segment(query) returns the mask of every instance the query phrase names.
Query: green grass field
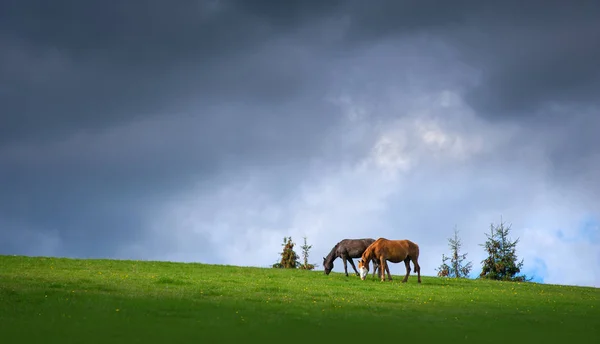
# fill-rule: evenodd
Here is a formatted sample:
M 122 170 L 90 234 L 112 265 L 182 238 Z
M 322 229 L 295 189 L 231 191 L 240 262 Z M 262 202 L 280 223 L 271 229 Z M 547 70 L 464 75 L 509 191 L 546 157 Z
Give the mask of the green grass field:
M 425 276 L 421 285 L 417 284 L 416 275 L 412 274 L 407 284 L 400 283 L 401 276 L 394 276 L 394 281 L 383 283 L 370 277 L 364 282 L 354 275 L 348 277 L 336 272 L 326 277 L 321 271 L 289 270 L 159 262 L 103 260 L 83 260 L 31 257 L 0 256 L 0 334 L 3 343 L 145 343 L 189 342 L 210 343 L 214 340 L 234 342 L 271 339 L 280 343 L 369 341 L 422 342 L 438 341 L 490 343 L 532 341 L 543 343 L 600 343 L 600 289 L 539 284 L 447 279 Z

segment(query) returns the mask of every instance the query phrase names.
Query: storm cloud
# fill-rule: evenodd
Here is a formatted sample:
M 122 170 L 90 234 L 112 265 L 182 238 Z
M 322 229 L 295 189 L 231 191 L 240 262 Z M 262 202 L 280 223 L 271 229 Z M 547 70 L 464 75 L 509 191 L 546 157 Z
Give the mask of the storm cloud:
M 543 282 L 600 286 L 600 183 L 595 175 L 600 166 L 599 110 L 600 78 L 600 6 L 595 2 L 496 2 L 459 1 L 448 4 L 430 1 L 197 1 L 126 3 L 64 1 L 2 2 L 0 9 L 0 254 L 12 254 L 149 259 L 260 266 L 268 266 L 276 260 L 282 238 L 289 235 L 299 243 L 305 235 L 313 246 L 310 260 L 317 263 L 339 239 L 354 237 L 410 238 L 421 245 L 423 274 L 434 275 L 456 224 L 477 273 L 484 255 L 481 246 L 491 223 L 509 222 L 514 238 L 520 238 L 517 255 L 525 259 L 525 272 Z M 392 273 L 404 273 L 404 266 L 393 265 Z

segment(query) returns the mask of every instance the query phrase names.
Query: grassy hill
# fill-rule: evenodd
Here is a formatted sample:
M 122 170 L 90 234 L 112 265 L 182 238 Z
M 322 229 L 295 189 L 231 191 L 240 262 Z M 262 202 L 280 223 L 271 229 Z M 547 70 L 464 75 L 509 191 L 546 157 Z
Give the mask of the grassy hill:
M 31 257 L 0 256 L 0 335 L 5 343 L 151 343 L 185 342 L 211 343 L 218 339 L 226 343 L 271 340 L 281 343 L 393 341 L 426 343 L 437 341 L 488 343 L 538 341 L 542 343 L 600 343 L 600 289 L 528 283 L 516 283 L 424 277 L 420 286 L 412 273 L 407 284 L 400 283 L 401 277 L 385 283 L 369 278 L 365 281 L 338 273 L 326 276 L 320 271 L 288 270 L 145 261 L 83 260 Z

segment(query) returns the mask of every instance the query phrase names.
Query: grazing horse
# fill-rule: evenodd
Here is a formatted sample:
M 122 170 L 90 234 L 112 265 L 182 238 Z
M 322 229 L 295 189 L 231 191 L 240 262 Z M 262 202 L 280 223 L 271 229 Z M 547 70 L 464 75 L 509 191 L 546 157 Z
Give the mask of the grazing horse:
M 419 250 L 419 246 L 415 243 L 409 240 L 390 240 L 383 238 L 379 238 L 368 247 L 363 253 L 359 262 L 359 267 L 361 280 L 364 280 L 369 271 L 369 262 L 372 260 L 380 262 L 379 270 L 381 277 L 381 281 L 385 281 L 384 269 L 387 271 L 389 280 L 392 280 L 386 261 L 395 263 L 404 262 L 406 267 L 406 274 L 401 283 L 406 283 L 410 273 L 410 260 L 414 265 L 414 272 L 418 274 L 418 283 L 421 283 L 420 271 L 420 267 L 418 263 Z
M 367 247 L 375 241 L 373 238 L 364 238 L 362 239 L 344 239 L 337 243 L 326 257 L 323 257 L 324 274 L 328 275 L 334 267 L 333 261 L 337 258 L 342 258 L 344 266 L 345 274 L 348 277 L 347 262 L 348 260 L 358 277 L 359 273 L 354 265 L 353 258 L 360 258 Z M 373 259 L 373 264 L 374 268 L 373 275 L 374 277 L 376 271 L 379 267 L 379 262 Z

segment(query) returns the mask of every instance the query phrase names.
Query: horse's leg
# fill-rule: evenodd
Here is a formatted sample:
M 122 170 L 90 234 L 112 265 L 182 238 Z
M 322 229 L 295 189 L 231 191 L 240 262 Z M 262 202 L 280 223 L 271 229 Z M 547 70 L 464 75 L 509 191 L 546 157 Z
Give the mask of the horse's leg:
M 420 270 L 420 265 L 418 264 L 418 260 L 414 258 L 411 258 L 412 261 L 414 266 L 414 273 L 415 271 L 418 275 L 418 283 L 421 283 Z
M 410 259 L 408 256 L 404 261 L 406 269 L 406 274 L 403 280 L 402 279 L 402 283 L 406 283 L 410 273 Z
M 391 282 L 392 281 L 392 277 L 390 273 L 389 266 L 389 264 L 386 264 L 385 269 L 385 271 L 387 271 L 388 278 Z
M 348 277 L 347 264 L 347 260 L 345 255 L 342 255 L 342 258 L 344 266 L 345 273 L 346 277 Z
M 356 276 L 359 276 L 360 275 L 354 263 L 352 258 L 351 257 L 347 259 L 350 263 L 355 272 Z
M 374 280 L 376 272 L 381 273 L 381 269 L 379 265 L 379 261 L 378 263 L 376 259 L 374 259 L 372 260 L 373 266 L 373 272 L 372 276 Z
M 385 257 L 384 259 L 383 254 L 380 258 L 380 269 L 381 281 L 384 282 L 385 280 L 385 271 L 384 271 L 387 267 Z

